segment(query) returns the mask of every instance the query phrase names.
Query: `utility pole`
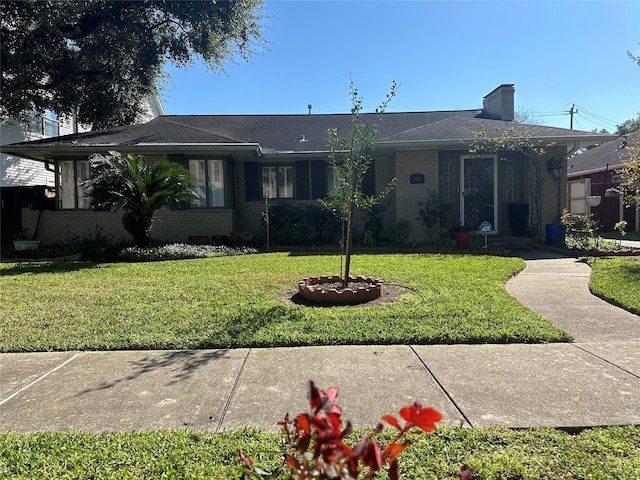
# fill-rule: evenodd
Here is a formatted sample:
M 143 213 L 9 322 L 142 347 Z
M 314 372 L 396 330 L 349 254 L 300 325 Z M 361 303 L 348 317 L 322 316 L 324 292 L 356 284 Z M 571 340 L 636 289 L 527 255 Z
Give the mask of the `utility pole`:
M 572 104 L 572 106 L 568 113 L 570 114 L 570 129 L 573 129 L 573 118 L 574 114 L 578 113 L 578 111 L 579 110 L 575 109 L 575 104 Z

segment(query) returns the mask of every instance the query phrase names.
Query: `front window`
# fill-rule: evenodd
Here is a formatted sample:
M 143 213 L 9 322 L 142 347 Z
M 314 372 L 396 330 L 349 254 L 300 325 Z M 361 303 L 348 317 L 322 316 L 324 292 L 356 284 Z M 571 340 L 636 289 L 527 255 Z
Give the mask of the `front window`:
M 189 160 L 189 169 L 196 182 L 195 189 L 197 197 L 193 199 L 191 205 L 198 208 L 211 207 L 224 207 L 224 201 L 225 197 L 224 188 L 224 175 L 223 160 L 192 160 Z
M 262 194 L 263 198 L 293 198 L 293 166 L 270 166 L 262 168 Z
M 83 161 L 62 161 L 58 162 L 58 184 L 59 206 L 62 209 L 88 209 L 90 203 L 88 193 L 86 189 L 81 184 L 90 177 L 90 166 L 88 161 Z
M 336 194 L 339 189 L 339 183 L 338 178 L 336 173 L 336 169 L 333 165 L 329 165 L 327 169 L 327 192 L 331 194 Z
M 513 203 L 521 203 L 523 194 L 522 181 L 522 171 L 519 165 L 513 159 L 505 159 L 502 163 L 502 194 L 504 202 Z
M 439 159 L 439 192 L 441 204 L 450 206 L 456 204 L 458 191 L 458 178 L 459 176 L 457 166 L 458 161 L 456 157 L 447 157 Z

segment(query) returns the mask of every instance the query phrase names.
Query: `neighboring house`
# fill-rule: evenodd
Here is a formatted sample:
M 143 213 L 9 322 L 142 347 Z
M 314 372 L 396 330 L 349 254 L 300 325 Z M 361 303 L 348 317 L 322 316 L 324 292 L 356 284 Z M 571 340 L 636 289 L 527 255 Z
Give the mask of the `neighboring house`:
M 198 198 L 181 209 L 163 209 L 159 213 L 151 235 L 161 241 L 187 241 L 188 237 L 228 235 L 232 232 L 247 232 L 259 238 L 263 236 L 262 217 L 267 193 L 276 202 L 312 202 L 325 196 L 333 181 L 326 131 L 334 127 L 348 133 L 351 122 L 351 114 L 310 114 L 302 115 L 166 115 L 144 124 L 4 146 L 4 151 L 54 165 L 56 173 L 56 208 L 41 215 L 40 240 L 44 243 L 59 241 L 71 234 L 83 235 L 99 226 L 117 238 L 129 238 L 121 224 L 121 213 L 88 210 L 88 200 L 80 184 L 89 174 L 87 158 L 93 153 L 113 150 L 144 155 L 151 163 L 166 157 L 189 168 L 197 181 Z M 526 235 L 539 238 L 543 235 L 543 225 L 557 217 L 566 203 L 566 159 L 574 150 L 614 138 L 606 135 L 543 126 L 523 125 L 514 121 L 514 85 L 503 84 L 484 97 L 482 109 L 426 112 L 385 113 L 381 119 L 374 162 L 363 182 L 363 190 L 369 194 L 381 192 L 392 178 L 398 179 L 384 215 L 384 233 L 389 236 L 398 222 L 411 223 L 417 241 L 424 238 L 424 229 L 418 219 L 418 202 L 424 201 L 429 190 L 437 192 L 443 207 L 441 226 L 447 229 L 464 224 L 476 230 L 482 221 L 490 221 L 497 236 Z M 533 142 L 553 143 L 542 157 L 529 161 L 521 155 L 470 155 L 468 148 L 475 132 L 484 129 L 495 136 L 506 130 L 528 131 Z M 39 212 L 25 210 L 24 217 L 35 223 Z
M 594 219 L 599 222 L 601 231 L 609 232 L 614 230 L 614 226 L 618 221 L 623 220 L 627 221 L 626 231 L 640 231 L 640 205 L 625 206 L 624 198 L 619 188 L 625 181 L 619 171 L 623 164 L 627 146 L 640 142 L 640 131 L 635 131 L 598 146 L 578 155 L 573 156 L 568 162 L 568 210 L 574 213 L 594 213 Z M 585 199 L 587 197 L 599 197 L 595 201 L 599 205 L 590 207 Z
M 23 225 L 22 218 L 23 208 L 39 212 L 56 209 L 56 176 L 53 162 L 44 162 L 9 154 L 2 148 L 0 159 L 1 232 L 3 241 L 9 240 L 24 228 L 28 229 L 27 235 L 39 234 L 35 225 Z M 59 118 L 50 111 L 44 114 L 31 116 L 27 122 L 9 121 L 0 124 L 0 145 L 49 138 L 90 131 L 90 127 L 78 124 L 74 118 Z M 164 114 L 163 106 L 158 96 L 153 96 L 146 102 L 145 109 L 138 122 L 142 123 Z
M 22 229 L 22 208 L 32 208 L 36 210 L 50 209 L 55 207 L 55 177 L 53 163 L 50 164 L 0 152 L 1 238 L 6 241 L 19 234 Z M 2 144 L 47 138 L 74 133 L 80 131 L 72 120 L 59 119 L 51 111 L 44 114 L 31 116 L 25 124 L 15 121 L 8 121 L 0 124 L 0 140 Z M 32 228 L 27 234 L 32 236 L 35 232 Z

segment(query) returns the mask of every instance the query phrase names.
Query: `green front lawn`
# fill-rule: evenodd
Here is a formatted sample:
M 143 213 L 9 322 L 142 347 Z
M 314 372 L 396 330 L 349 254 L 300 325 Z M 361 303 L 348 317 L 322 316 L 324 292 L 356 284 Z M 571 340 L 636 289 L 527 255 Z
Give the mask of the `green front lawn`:
M 622 257 L 592 258 L 588 261 L 592 268 L 592 272 L 590 282 L 590 287 L 595 294 L 610 302 L 620 306 L 636 314 L 640 314 L 640 257 L 636 256 L 630 257 Z
M 10 434 L 0 435 L 0 477 L 15 479 L 126 479 L 163 478 L 228 480 L 240 478 L 240 461 L 237 454 L 240 449 L 255 459 L 257 465 L 272 470 L 280 463 L 279 435 L 250 430 L 219 433 L 182 431 L 130 432 L 95 435 L 74 433 Z M 587 429 L 575 435 L 547 428 L 528 430 L 505 430 L 489 428 L 444 428 L 415 438 L 415 443 L 399 455 L 401 475 L 404 480 L 457 479 L 456 473 L 465 462 L 479 471 L 475 478 L 488 480 L 517 479 L 640 479 L 640 426 Z M 392 432 L 381 435 L 389 441 Z
M 353 258 L 352 274 L 365 274 L 384 279 L 387 283 L 403 286 L 410 290 L 393 303 L 355 308 L 311 308 L 287 303 L 302 277 L 339 273 L 339 256 L 273 254 L 266 254 L 133 264 L 58 263 L 0 264 L 0 352 L 90 349 L 155 349 L 349 344 L 420 344 L 534 342 L 569 341 L 570 336 L 526 308 L 506 293 L 504 282 L 525 266 L 522 259 L 484 256 L 443 255 L 358 255 Z

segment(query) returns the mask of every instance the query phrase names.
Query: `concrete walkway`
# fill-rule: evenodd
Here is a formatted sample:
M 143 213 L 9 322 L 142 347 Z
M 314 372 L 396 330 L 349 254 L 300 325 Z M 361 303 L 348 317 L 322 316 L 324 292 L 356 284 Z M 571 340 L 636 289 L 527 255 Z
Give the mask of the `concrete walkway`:
M 306 381 L 311 378 L 322 388 L 334 385 L 340 386 L 339 403 L 356 426 L 373 427 L 383 413 L 396 413 L 399 408 L 416 400 L 442 411 L 445 425 L 522 427 L 553 426 L 566 428 L 640 423 L 640 318 L 593 297 L 588 290 L 589 267 L 573 259 L 535 251 L 525 252 L 526 269 L 507 283 L 507 290 L 524 304 L 575 336 L 575 343 L 536 345 L 373 346 L 352 346 L 180 351 L 73 352 L 0 355 L 0 432 L 71 431 L 97 432 L 127 430 L 192 428 L 221 431 L 248 425 L 274 431 L 285 414 L 306 411 Z

